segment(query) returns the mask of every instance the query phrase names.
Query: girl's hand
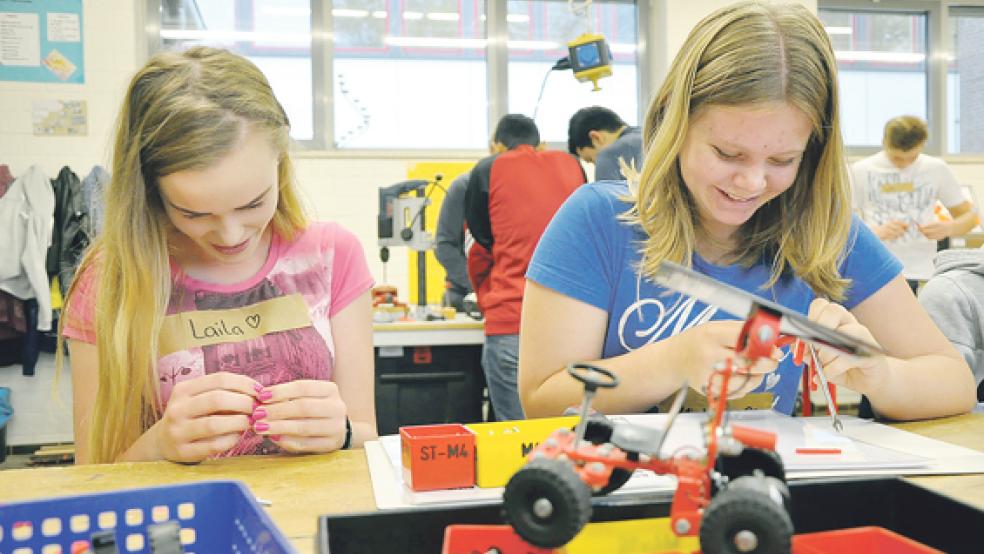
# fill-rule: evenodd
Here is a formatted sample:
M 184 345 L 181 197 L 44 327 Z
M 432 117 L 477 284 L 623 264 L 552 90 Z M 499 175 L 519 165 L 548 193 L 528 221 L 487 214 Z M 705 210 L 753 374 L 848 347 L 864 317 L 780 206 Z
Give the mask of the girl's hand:
M 858 357 L 827 347 L 816 345 L 818 357 L 828 381 L 845 386 L 859 393 L 867 393 L 878 388 L 887 377 L 889 369 L 888 361 L 885 356 Z M 809 319 L 830 328 L 859 339 L 878 345 L 870 331 L 864 326 L 843 306 L 818 298 L 811 303 L 808 314 Z
M 744 361 L 739 359 L 735 347 L 744 322 L 730 320 L 728 321 L 713 321 L 702 323 L 666 340 L 674 342 L 675 363 L 681 373 L 685 375 L 691 387 L 705 395 L 709 379 L 718 364 L 731 359 L 739 366 L 744 365 Z M 736 374 L 730 378 L 728 398 L 737 398 L 748 394 L 760 384 L 765 374 L 775 371 L 781 358 L 781 350 L 774 349 L 772 357 L 759 359 L 748 368 L 748 374 Z
M 246 376 L 224 372 L 219 372 L 177 383 L 173 389 L 162 417 L 154 426 L 157 446 L 163 458 L 177 462 L 199 462 L 211 456 L 219 454 L 235 446 L 243 434 L 250 426 L 249 415 L 253 413 L 255 401 L 262 387 L 254 380 Z
M 253 430 L 258 434 L 267 436 L 287 452 L 331 452 L 341 448 L 345 442 L 347 408 L 339 393 L 335 382 L 319 380 L 298 380 L 267 387 L 271 398 L 264 400 L 253 415 Z

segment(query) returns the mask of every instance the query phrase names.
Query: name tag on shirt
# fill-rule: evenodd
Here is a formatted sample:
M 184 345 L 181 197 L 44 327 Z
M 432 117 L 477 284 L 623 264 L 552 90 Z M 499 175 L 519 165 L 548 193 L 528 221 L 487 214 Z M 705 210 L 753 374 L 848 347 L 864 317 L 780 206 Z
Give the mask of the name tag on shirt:
M 903 193 L 912 192 L 914 189 L 914 184 L 911 180 L 907 182 L 888 182 L 880 184 L 880 189 L 882 193 Z
M 192 311 L 166 316 L 159 337 L 160 356 L 183 350 L 215 344 L 241 341 L 258 338 L 271 333 L 293 329 L 307 327 L 312 324 L 307 306 L 299 292 L 259 302 L 246 307 L 229 309 Z

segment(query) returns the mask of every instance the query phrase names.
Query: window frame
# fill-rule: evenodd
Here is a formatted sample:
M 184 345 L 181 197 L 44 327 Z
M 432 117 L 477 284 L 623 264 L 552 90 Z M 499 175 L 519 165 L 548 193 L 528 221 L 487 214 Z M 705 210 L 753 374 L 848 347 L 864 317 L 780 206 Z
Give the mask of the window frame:
M 366 158 L 382 157 L 435 158 L 475 158 L 476 154 L 485 155 L 484 151 L 461 148 L 423 149 L 403 148 L 398 149 L 378 148 L 337 148 L 334 133 L 334 84 L 332 80 L 334 59 L 332 1 L 311 0 L 311 44 L 313 119 L 313 140 L 293 140 L 294 150 L 303 157 L 343 157 Z M 507 19 L 507 0 L 486 0 L 486 79 L 488 90 L 488 128 L 493 129 L 496 122 L 509 112 L 508 102 L 507 49 L 508 32 Z M 652 88 L 650 67 L 653 53 L 647 48 L 650 23 L 650 2 L 646 0 L 634 0 L 636 7 L 636 59 L 638 107 L 637 119 L 642 122 L 649 98 L 656 92 Z M 144 0 L 147 56 L 153 55 L 163 49 L 160 34 L 162 25 L 161 0 Z M 551 144 L 550 148 L 566 149 L 566 144 Z
M 946 39 L 943 43 L 947 49 L 942 53 L 941 58 L 947 60 L 953 59 L 956 53 L 949 49 L 948 40 L 952 32 L 951 25 L 953 21 L 953 16 L 964 16 L 984 17 L 984 0 L 968 0 L 960 2 L 943 2 L 945 13 L 946 26 L 944 30 Z M 949 158 L 970 161 L 984 161 L 984 152 L 956 153 L 947 152 L 946 148 L 949 143 L 948 135 L 942 147 L 943 154 Z M 943 84 L 947 83 L 947 64 L 943 62 Z M 943 109 L 947 109 L 947 99 L 945 96 L 941 104 Z M 945 113 L 946 117 L 951 114 Z
M 876 3 L 863 0 L 822 0 L 817 3 L 818 15 L 820 10 L 838 10 L 879 14 L 900 14 L 925 15 L 927 22 L 927 66 L 926 77 L 927 81 L 926 102 L 929 136 L 925 149 L 926 154 L 940 155 L 946 143 L 946 97 L 945 93 L 946 65 L 939 54 L 944 48 L 945 27 L 940 28 L 942 6 L 940 1 L 913 0 L 881 0 Z M 881 146 L 847 146 L 850 155 L 867 156 L 881 151 Z M 839 102 L 845 102 L 842 96 Z
M 949 140 L 946 123 L 949 115 L 947 101 L 947 80 L 948 60 L 954 56 L 948 43 L 953 15 L 963 11 L 976 14 L 984 12 L 984 0 L 882 0 L 875 2 L 868 0 L 818 0 L 816 9 L 837 9 L 869 12 L 926 13 L 928 20 L 927 54 L 928 60 L 928 74 L 927 109 L 930 138 L 925 149 L 925 153 L 961 163 L 978 163 L 984 160 L 984 152 L 954 153 L 946 151 Z M 878 147 L 847 147 L 851 156 L 864 156 L 878 152 Z

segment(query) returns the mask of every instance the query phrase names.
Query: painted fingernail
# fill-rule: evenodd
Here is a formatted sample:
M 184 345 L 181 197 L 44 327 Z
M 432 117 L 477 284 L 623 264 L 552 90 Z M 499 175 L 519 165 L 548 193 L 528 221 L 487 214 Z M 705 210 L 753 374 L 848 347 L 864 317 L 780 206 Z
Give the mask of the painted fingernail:
M 269 435 L 269 438 L 274 441 L 280 441 L 282 438 L 282 436 L 280 435 Z
M 263 392 L 264 388 L 260 383 L 255 383 L 253 387 L 256 392 L 259 393 Z
M 272 392 L 268 390 L 263 390 L 265 391 L 260 392 L 258 397 L 260 401 L 264 402 L 269 400 L 272 398 L 273 394 Z
M 256 422 L 253 427 L 255 432 L 260 433 L 264 432 L 268 430 L 269 430 L 269 424 L 268 424 L 264 422 Z
M 267 417 L 267 413 L 264 409 L 261 408 L 255 409 L 251 417 L 254 420 L 261 420 Z

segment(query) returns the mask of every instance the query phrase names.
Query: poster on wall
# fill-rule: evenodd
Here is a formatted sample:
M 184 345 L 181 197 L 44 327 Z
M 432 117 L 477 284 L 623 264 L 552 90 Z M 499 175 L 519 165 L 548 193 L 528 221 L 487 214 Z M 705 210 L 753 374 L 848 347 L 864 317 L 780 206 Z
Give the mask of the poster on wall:
M 84 83 L 82 20 L 82 0 L 0 0 L 0 81 L 72 83 Z
M 83 136 L 87 134 L 87 105 L 85 100 L 34 100 L 32 110 L 34 135 L 39 136 L 51 135 L 64 136 Z

